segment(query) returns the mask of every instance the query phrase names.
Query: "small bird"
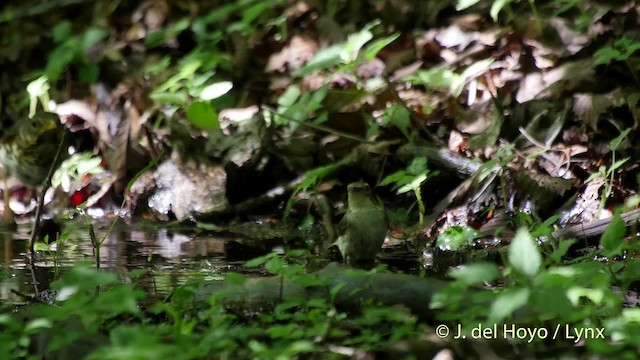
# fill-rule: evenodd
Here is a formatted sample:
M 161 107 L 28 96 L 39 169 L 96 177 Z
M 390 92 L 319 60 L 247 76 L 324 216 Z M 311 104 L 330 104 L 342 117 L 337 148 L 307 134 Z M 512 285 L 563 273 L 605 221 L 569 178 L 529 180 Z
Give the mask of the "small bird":
M 387 233 L 388 227 L 384 209 L 375 202 L 373 198 L 368 184 L 364 182 L 356 182 L 348 185 L 348 208 L 340 224 L 340 235 L 336 241 L 336 243 L 345 262 L 350 265 L 360 265 L 372 263 L 375 259 L 384 242 Z
M 6 171 L 17 177 L 24 185 L 33 187 L 42 186 L 43 188 L 38 199 L 35 218 L 28 246 L 30 251 L 33 252 L 33 246 L 39 230 L 44 202 L 44 195 L 50 184 L 52 171 L 56 169 L 68 154 L 64 149 L 64 145 L 69 139 L 68 130 L 60 121 L 58 115 L 48 112 L 37 113 L 30 119 L 24 118 L 14 123 L 3 135 L 0 139 L 0 160 Z M 5 207 L 4 216 L 5 225 L 10 226 L 15 223 L 13 219 L 13 213 L 10 209 L 8 189 L 4 190 L 4 203 Z
M 23 119 L 13 124 L 0 139 L 0 161 L 8 172 L 17 177 L 24 185 L 31 186 L 49 185 L 44 183 L 51 168 L 60 164 L 66 155 L 66 151 L 62 151 L 56 164 L 53 164 L 55 159 L 57 150 L 67 129 L 60 121 L 58 115 L 48 112 L 40 112 L 30 119 Z

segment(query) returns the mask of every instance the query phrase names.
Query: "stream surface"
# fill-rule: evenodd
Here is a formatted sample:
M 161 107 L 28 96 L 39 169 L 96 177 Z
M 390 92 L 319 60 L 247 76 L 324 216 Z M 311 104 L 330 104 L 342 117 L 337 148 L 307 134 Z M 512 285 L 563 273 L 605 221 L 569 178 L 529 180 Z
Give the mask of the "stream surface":
M 222 280 L 227 272 L 233 271 L 249 275 L 266 275 L 264 270 L 242 267 L 244 261 L 275 251 L 282 252 L 282 246 L 271 241 L 259 242 L 259 247 L 249 245 L 243 239 L 233 235 L 196 233 L 193 228 L 185 227 L 181 230 L 159 223 L 135 223 L 128 225 L 120 221 L 111 233 L 107 235 L 108 223 L 95 223 L 94 228 L 98 239 L 106 238 L 100 249 L 100 265 L 103 270 L 118 274 L 122 282 L 132 282 L 145 291 L 149 301 L 164 299 L 180 286 L 190 280 Z M 20 303 L 25 301 L 19 294 L 31 295 L 50 289 L 51 283 L 75 264 L 81 262 L 95 265 L 95 255 L 89 234 L 89 227 L 77 219 L 66 222 L 62 239 L 48 247 L 40 241 L 36 246 L 36 252 L 33 260 L 28 256 L 27 243 L 31 226 L 30 221 L 18 224 L 18 230 L 13 232 L 0 232 L 0 250 L 3 256 L 0 261 L 0 303 Z M 382 262 L 395 271 L 418 274 L 420 265 L 414 261 L 406 262 L 404 258 L 394 259 L 393 252 L 383 251 Z M 133 279 L 127 274 L 135 270 L 147 270 L 141 277 Z
M 100 249 L 100 264 L 102 269 L 119 274 L 123 282 L 134 281 L 147 292 L 148 298 L 163 298 L 190 279 L 220 279 L 228 271 L 244 272 L 240 265 L 242 261 L 229 261 L 225 253 L 225 247 L 233 238 L 221 236 L 199 235 L 186 230 L 183 232 L 159 228 L 157 224 L 153 227 L 119 224 L 112 233 L 107 236 Z M 31 267 L 28 254 L 27 241 L 31 223 L 19 224 L 17 232 L 0 232 L 0 250 L 3 256 L 0 262 L 0 303 L 18 303 L 25 300 L 11 290 L 24 294 L 33 294 L 49 289 L 51 282 L 76 263 L 83 262 L 95 264 L 94 251 L 87 226 L 72 222 L 64 229 L 70 233 L 66 240 L 51 245 L 51 250 L 47 252 L 45 243 L 38 244 L 36 249 L 45 249 L 37 251 Z M 107 233 L 108 224 L 95 224 L 95 231 L 98 239 L 103 239 Z M 141 278 L 133 280 L 128 277 L 129 271 L 141 269 L 147 270 Z

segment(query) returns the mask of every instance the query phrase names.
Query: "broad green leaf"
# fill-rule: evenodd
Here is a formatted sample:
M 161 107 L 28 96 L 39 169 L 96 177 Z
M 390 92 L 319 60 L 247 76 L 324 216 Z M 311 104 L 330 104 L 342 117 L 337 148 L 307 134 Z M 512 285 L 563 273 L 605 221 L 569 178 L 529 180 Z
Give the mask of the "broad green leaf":
M 611 256 L 620 255 L 622 251 L 622 247 L 626 233 L 626 228 L 625 224 L 620 215 L 616 213 L 607 227 L 601 237 L 601 244 L 605 249 L 607 256 Z
M 468 285 L 481 285 L 487 282 L 493 281 L 499 277 L 500 273 L 496 265 L 492 263 L 480 262 L 476 263 L 463 265 L 450 271 L 449 272 L 449 276 Z
M 562 277 L 562 281 L 559 285 L 553 286 L 542 286 L 531 293 L 529 304 L 539 310 L 561 317 L 571 313 L 575 310 L 570 301 L 566 295 L 566 285 L 570 280 Z
M 61 43 L 71 37 L 72 33 L 71 23 L 67 20 L 63 20 L 54 26 L 53 31 L 53 36 L 54 42 L 59 43 Z
M 464 10 L 478 3 L 481 0 L 459 0 L 456 5 L 456 10 L 459 11 Z
M 406 184 L 402 186 L 397 190 L 397 194 L 402 194 L 409 191 L 419 191 L 420 187 L 420 186 L 427 178 L 427 173 L 424 173 L 414 177 L 413 180 Z
M 242 18 L 242 22 L 249 25 L 256 19 L 266 10 L 271 6 L 268 2 L 258 2 L 244 11 Z
M 612 60 L 616 60 L 622 56 L 621 52 L 613 48 L 609 47 L 605 47 L 600 49 L 595 52 L 593 56 L 594 60 L 594 66 L 605 64 L 609 64 Z
M 408 165 L 406 170 L 409 175 L 417 176 L 428 171 L 428 162 L 426 157 L 422 156 L 418 156 L 413 158 L 410 164 Z
M 249 260 L 244 263 L 244 266 L 249 268 L 253 267 L 257 267 L 267 263 L 268 262 L 272 259 L 278 255 L 275 253 L 269 253 L 269 254 Z
M 443 233 L 438 236 L 436 240 L 436 244 L 439 249 L 451 251 L 458 251 L 462 248 L 470 245 L 472 240 L 477 236 L 477 232 L 473 229 L 467 226 L 454 225 L 446 229 Z
M 301 94 L 301 89 L 297 86 L 293 85 L 288 87 L 284 93 L 278 98 L 278 105 L 282 108 L 287 108 L 293 105 L 299 98 Z
M 82 41 L 82 49 L 86 50 L 91 47 L 95 45 L 109 35 L 107 31 L 101 28 L 96 27 L 92 27 L 85 32 Z
M 233 83 L 229 81 L 223 81 L 206 86 L 200 93 L 200 98 L 203 100 L 212 100 L 224 95 L 230 91 L 233 87 Z
M 539 272 L 542 262 L 540 251 L 534 239 L 526 228 L 519 228 L 509 246 L 508 255 L 509 263 L 517 272 L 532 278 Z
M 558 244 L 557 248 L 551 253 L 550 257 L 554 262 L 559 263 L 562 259 L 567 253 L 569 249 L 576 241 L 573 239 L 561 239 Z
M 413 176 L 409 175 L 405 170 L 401 170 L 387 176 L 380 182 L 380 186 L 385 186 L 391 184 L 405 184 L 413 179 Z
M 492 323 L 497 323 L 501 322 L 506 318 L 513 314 L 517 310 L 527 304 L 530 294 L 530 290 L 527 288 L 512 288 L 506 290 L 497 297 L 491 305 L 489 313 L 489 321 Z
M 189 121 L 195 126 L 200 129 L 207 130 L 215 129 L 219 129 L 219 122 L 217 113 L 209 103 L 201 101 L 199 101 L 191 104 L 188 109 L 186 114 Z
M 72 62 L 78 53 L 78 46 L 76 42 L 72 41 L 68 41 L 63 44 L 57 47 L 48 55 L 48 59 L 46 67 L 46 73 L 50 80 L 56 80 L 60 75 L 66 68 L 68 64 Z
M 309 74 L 316 70 L 320 70 L 324 69 L 340 64 L 344 45 L 342 44 L 338 44 L 328 47 L 317 52 L 313 58 L 304 66 L 298 70 L 294 74 L 297 76 L 304 76 Z
M 95 63 L 87 63 L 82 66 L 79 70 L 79 79 L 84 83 L 89 84 L 93 84 L 98 80 L 100 67 Z
M 229 272 L 225 274 L 225 284 L 230 285 L 243 285 L 247 282 L 248 278 L 245 275 L 233 272 Z
M 35 318 L 37 319 L 30 320 L 26 325 L 24 331 L 28 334 L 36 333 L 39 330 L 44 329 L 48 329 L 53 327 L 53 323 L 50 319 L 42 318 Z
M 373 38 L 373 33 L 369 30 L 380 22 L 374 22 L 376 23 L 367 24 L 364 29 L 356 33 L 349 35 L 345 44 L 344 45 L 340 55 L 342 62 L 347 64 L 357 59 L 359 53 L 363 46 Z

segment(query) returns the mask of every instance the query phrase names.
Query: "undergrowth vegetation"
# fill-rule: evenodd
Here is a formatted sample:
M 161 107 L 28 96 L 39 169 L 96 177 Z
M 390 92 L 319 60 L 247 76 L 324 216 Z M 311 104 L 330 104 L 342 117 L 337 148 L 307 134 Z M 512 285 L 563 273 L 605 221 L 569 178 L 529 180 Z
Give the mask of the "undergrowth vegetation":
M 2 118 L 31 118 L 39 106 L 56 112 L 74 135 L 74 150 L 54 175 L 52 186 L 71 199 L 56 209 L 68 219 L 79 216 L 89 230 L 96 261 L 58 267 L 70 233 L 45 241 L 43 256 L 57 265 L 51 288 L 20 295 L 22 303 L 3 302 L 0 317 L 0 358 L 17 359 L 402 358 L 478 358 L 519 356 L 533 358 L 636 358 L 640 350 L 640 312 L 637 308 L 640 265 L 637 233 L 640 172 L 637 146 L 639 65 L 637 33 L 639 5 L 632 1 L 474 1 L 236 0 L 58 1 L 27 5 L 9 1 L 0 12 L 0 83 Z M 101 267 L 102 238 L 96 237 L 88 210 L 103 206 L 111 232 L 120 216 L 180 222 L 199 232 L 230 231 L 229 217 L 281 223 L 294 230 L 306 230 L 300 241 L 287 233 L 277 249 L 242 264 L 243 271 L 190 277 L 166 298 L 153 294 L 140 281 L 154 270 L 140 269 L 120 273 Z M 331 199 L 330 210 L 346 214 L 345 185 L 361 180 L 371 185 L 387 214 L 391 229 L 377 266 L 366 272 L 317 260 L 326 250 L 312 233 L 320 225 L 331 242 L 334 215 L 323 209 L 322 198 Z M 3 132 L 0 145 L 33 135 Z M 165 179 L 159 169 L 178 169 Z

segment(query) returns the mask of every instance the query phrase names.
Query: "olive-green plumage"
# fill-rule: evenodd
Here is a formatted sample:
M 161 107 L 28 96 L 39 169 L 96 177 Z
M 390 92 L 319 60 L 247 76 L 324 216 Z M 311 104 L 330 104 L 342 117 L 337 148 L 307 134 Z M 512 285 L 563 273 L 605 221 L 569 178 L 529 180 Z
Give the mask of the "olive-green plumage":
M 43 184 L 55 158 L 56 152 L 65 131 L 69 131 L 60 122 L 58 115 L 46 112 L 36 114 L 32 119 L 23 119 L 15 123 L 6 131 L 0 139 L 0 161 L 8 172 L 15 176 L 27 186 L 38 186 Z M 63 160 L 66 151 L 62 151 L 58 164 Z
M 348 185 L 348 208 L 340 224 L 341 234 L 337 239 L 336 243 L 346 263 L 352 265 L 373 262 L 382 246 L 388 230 L 386 217 L 383 208 L 375 203 L 368 185 L 363 182 L 356 182 Z

